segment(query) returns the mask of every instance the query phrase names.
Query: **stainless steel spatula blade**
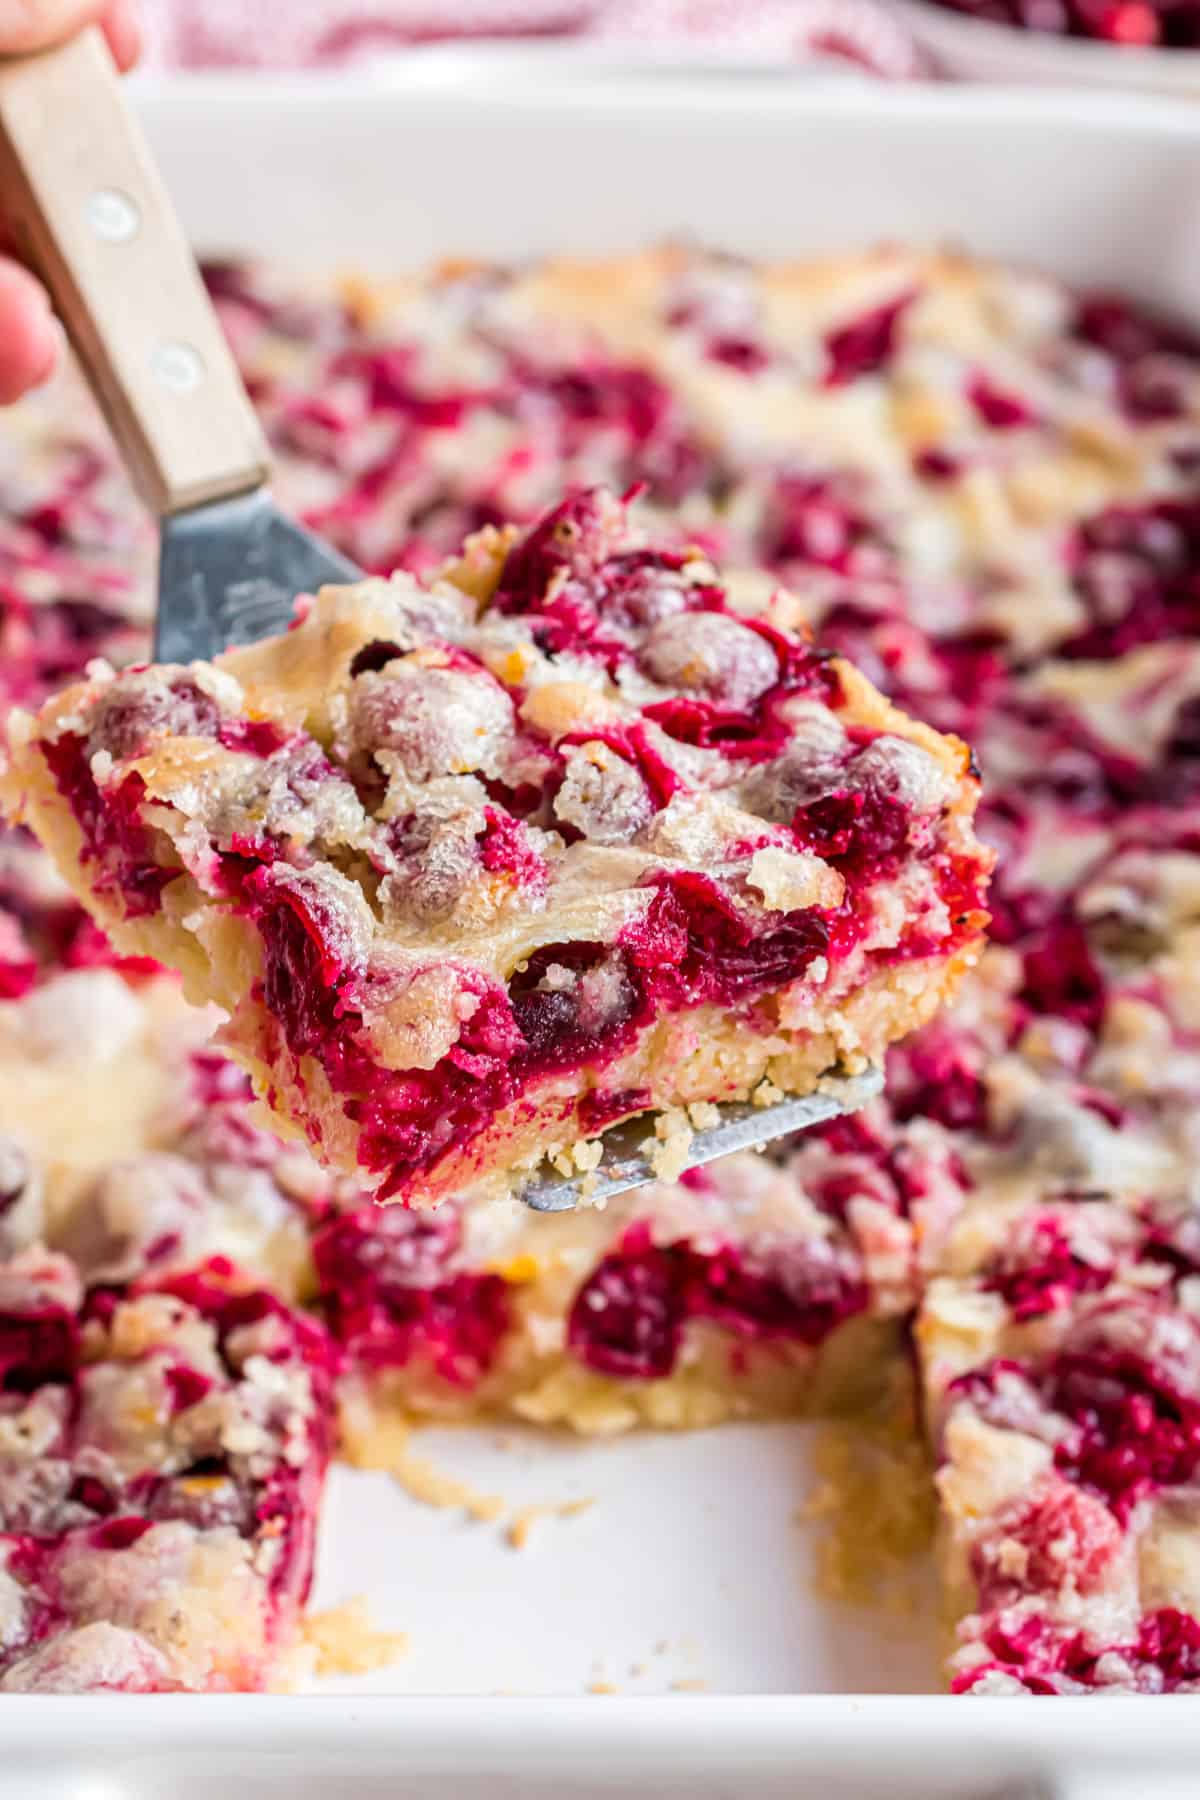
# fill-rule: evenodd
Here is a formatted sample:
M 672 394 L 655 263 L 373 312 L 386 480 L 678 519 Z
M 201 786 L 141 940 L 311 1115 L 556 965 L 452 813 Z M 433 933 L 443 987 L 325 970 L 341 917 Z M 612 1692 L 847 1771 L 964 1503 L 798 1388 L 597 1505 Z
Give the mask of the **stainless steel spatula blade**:
M 285 517 L 262 488 L 248 493 L 190 508 L 162 520 L 155 654 L 158 661 L 179 662 L 210 658 L 229 646 L 250 643 L 287 628 L 297 594 L 316 592 L 321 586 L 361 580 L 361 570 L 309 532 Z
M 883 1071 L 872 1067 L 855 1076 L 827 1075 L 814 1093 L 765 1107 L 733 1103 L 720 1106 L 721 1123 L 694 1133 L 687 1151 L 688 1167 L 700 1166 L 737 1151 L 751 1150 L 861 1108 L 883 1090 Z M 558 1212 L 596 1203 L 657 1179 L 646 1140 L 653 1142 L 652 1120 L 645 1114 L 607 1131 L 602 1141 L 602 1158 L 595 1171 L 566 1178 L 554 1173 L 534 1174 L 519 1195 L 526 1205 L 539 1212 Z

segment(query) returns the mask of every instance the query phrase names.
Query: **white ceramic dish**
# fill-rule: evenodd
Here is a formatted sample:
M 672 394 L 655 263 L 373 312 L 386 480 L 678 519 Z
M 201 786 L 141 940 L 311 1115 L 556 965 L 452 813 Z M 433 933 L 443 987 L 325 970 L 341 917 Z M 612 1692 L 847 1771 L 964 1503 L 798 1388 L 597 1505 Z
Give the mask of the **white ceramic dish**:
M 943 74 L 970 81 L 1028 83 L 1119 89 L 1193 99 L 1200 95 L 1200 51 L 1116 47 L 1100 41 L 1059 37 L 986 22 L 951 11 L 932 0 L 891 0 L 891 7 Z
M 436 1462 L 514 1504 L 597 1496 L 581 1518 L 544 1520 L 520 1555 L 491 1527 L 416 1506 L 385 1478 L 334 1474 L 315 1599 L 323 1605 L 369 1590 L 377 1624 L 411 1633 L 412 1653 L 393 1669 L 317 1698 L 5 1700 L 0 1795 L 22 1800 L 204 1800 L 228 1790 L 247 1800 L 587 1797 L 893 1796 L 894 1800 L 1191 1794 L 1200 1699 L 967 1702 L 929 1694 L 934 1660 L 927 1619 L 890 1631 L 873 1615 L 839 1615 L 816 1604 L 807 1575 L 809 1544 L 792 1516 L 806 1489 L 803 1429 L 768 1427 L 597 1446 L 461 1432 L 427 1448 Z M 782 81 L 569 81 L 548 87 L 544 63 L 507 59 L 501 88 L 495 66 L 475 54 L 403 77 L 343 84 L 200 79 L 140 90 L 144 113 L 195 240 L 211 251 L 248 251 L 310 264 L 365 262 L 386 270 L 459 250 L 515 258 L 554 248 L 586 254 L 687 233 L 748 253 L 782 255 L 890 239 L 945 240 L 1057 268 L 1070 279 L 1118 284 L 1183 311 L 1200 291 L 1200 113 L 1164 102 Z M 616 1696 L 586 1693 L 596 1680 L 623 1690 Z M 704 1694 L 668 1690 L 702 1680 Z

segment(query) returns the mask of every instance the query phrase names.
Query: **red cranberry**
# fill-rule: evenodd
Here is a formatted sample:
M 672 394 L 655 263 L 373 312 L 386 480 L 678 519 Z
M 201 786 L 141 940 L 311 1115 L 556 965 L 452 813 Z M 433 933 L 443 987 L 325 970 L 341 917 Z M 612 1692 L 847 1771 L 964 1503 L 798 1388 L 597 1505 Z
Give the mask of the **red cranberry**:
M 649 1107 L 652 1093 L 648 1088 L 620 1089 L 596 1088 L 583 1096 L 579 1106 L 579 1121 L 581 1130 L 586 1134 L 597 1133 L 616 1120 L 626 1118 Z M 696 1171 L 685 1171 L 686 1175 Z
M 1084 930 L 1074 919 L 1061 917 L 1051 922 L 1023 957 L 1024 984 L 1020 993 L 1020 999 L 1036 1013 L 1051 1014 L 1074 1020 L 1095 1032 L 1104 1015 L 1106 996 L 1105 980 L 1091 953 Z
M 826 568 L 841 574 L 857 573 L 869 554 L 881 558 L 885 553 L 876 529 L 856 502 L 849 479 L 786 473 L 777 477 L 771 495 L 761 543 L 763 559 L 774 566 L 796 563 Z
M 799 1246 L 792 1252 L 727 1247 L 703 1259 L 702 1267 L 695 1270 L 689 1285 L 688 1311 L 691 1316 L 710 1317 L 742 1336 L 783 1338 L 814 1346 L 822 1342 L 840 1322 L 865 1308 L 869 1296 L 864 1281 L 834 1257 L 821 1255 L 813 1246 Z
M 967 389 L 968 400 L 984 423 L 993 429 L 1002 431 L 1036 424 L 1039 416 L 1021 397 L 998 387 L 986 375 L 979 373 L 972 378 Z
M 839 692 L 836 674 L 830 667 L 829 653 L 783 635 L 761 621 L 744 621 L 741 626 L 748 639 L 759 639 L 757 647 L 740 649 L 736 665 L 728 669 L 729 692 L 718 682 L 711 691 L 683 694 L 645 707 L 644 717 L 678 741 L 704 748 L 720 749 L 744 762 L 768 762 L 786 753 L 793 735 L 791 726 L 780 714 L 780 703 L 788 696 L 814 692 L 835 703 Z M 775 663 L 770 684 L 765 686 L 768 670 L 764 644 L 773 652 Z M 671 787 L 678 786 L 678 777 L 671 773 Z M 624 734 L 632 739 L 636 727 Z
M 416 1214 L 399 1207 L 385 1209 L 369 1206 L 331 1221 L 314 1236 L 313 1252 L 323 1303 L 336 1336 L 357 1362 L 367 1367 L 400 1367 L 423 1355 L 443 1378 L 461 1386 L 474 1386 L 491 1368 L 512 1322 L 507 1286 L 499 1275 L 453 1273 L 449 1262 L 459 1242 L 461 1226 L 457 1213 L 446 1207 L 436 1214 Z
M 623 1379 L 660 1379 L 673 1372 L 688 1319 L 709 1319 L 741 1338 L 780 1338 L 807 1345 L 817 1345 L 844 1319 L 864 1308 L 868 1289 L 854 1269 L 818 1247 L 802 1246 L 795 1253 L 767 1244 L 722 1247 L 702 1252 L 685 1242 L 660 1247 L 653 1242 L 647 1222 L 629 1228 L 617 1249 L 603 1259 L 576 1297 L 569 1319 L 568 1342 L 574 1354 L 599 1372 Z
M 714 479 L 712 458 L 675 393 L 646 368 L 607 362 L 597 357 L 592 363 L 578 362 L 565 369 L 546 370 L 514 358 L 514 393 L 503 405 L 519 418 L 528 415 L 543 433 L 549 416 L 558 415 L 564 463 L 588 452 L 598 436 L 605 442 L 613 485 L 619 490 L 641 482 L 656 502 L 676 504 Z
M 914 453 L 912 459 L 915 472 L 926 480 L 937 483 L 947 482 L 958 479 L 965 466 L 963 459 L 939 448 L 928 447 Z
M 1028 1691 L 1034 1694 L 1049 1695 L 1060 1691 L 1058 1677 L 1066 1671 L 1076 1680 L 1081 1669 L 1089 1673 L 1094 1669 L 1095 1657 L 1088 1654 L 1083 1632 L 1065 1630 L 1036 1615 L 1021 1612 L 1014 1623 L 1008 1611 L 1002 1611 L 990 1624 L 982 1640 L 994 1661 L 977 1664 L 954 1679 L 952 1693 L 970 1692 L 992 1671 L 998 1669 L 1017 1678 Z
M 1060 1356 L 1049 1375 L 1051 1404 L 1074 1419 L 1079 1432 L 1059 1445 L 1055 1461 L 1064 1473 L 1101 1493 L 1123 1524 L 1143 1496 L 1160 1487 L 1177 1485 L 1192 1479 L 1200 1459 L 1200 1404 L 1179 1394 L 1156 1369 L 1125 1353 L 1098 1351 Z
M 629 1231 L 621 1248 L 604 1258 L 577 1295 L 568 1318 L 568 1344 L 572 1353 L 598 1372 L 619 1379 L 661 1379 L 673 1372 L 685 1320 L 684 1259 L 672 1249 L 657 1248 L 650 1240 L 648 1226 Z
M 1113 1266 L 1084 1261 L 1074 1254 L 1067 1235 L 1058 1219 L 1050 1215 L 1038 1219 L 1018 1240 L 1011 1242 L 985 1280 L 985 1287 L 1001 1294 L 1017 1321 L 1022 1322 L 1063 1308 L 1078 1294 L 1103 1291 L 1114 1274 Z
M 915 292 L 910 291 L 880 305 L 846 325 L 830 332 L 826 337 L 825 346 L 828 363 L 825 381 L 827 386 L 843 385 L 886 366 L 894 352 L 899 324 L 903 314 L 916 298 Z
M 1099 17 L 1097 35 L 1114 43 L 1142 47 L 1154 45 L 1159 41 L 1160 32 L 1158 19 L 1152 7 L 1141 0 L 1116 0 L 1116 3 L 1105 6 Z
M 448 1265 L 461 1240 L 461 1218 L 449 1206 L 430 1213 L 414 1213 L 402 1207 L 380 1208 L 368 1206 L 337 1218 L 321 1231 L 314 1249 L 323 1286 L 336 1298 L 367 1281 L 381 1291 L 435 1286 L 448 1277 Z
M 485 828 L 480 841 L 480 855 L 484 868 L 490 872 L 508 874 L 518 885 L 535 892 L 544 888 L 548 879 L 548 865 L 531 840 L 526 826 L 506 811 L 489 805 L 485 810 Z
M 118 762 L 135 757 L 166 736 L 216 737 L 222 720 L 216 702 L 189 677 L 181 674 L 164 683 L 159 675 L 131 675 L 107 693 L 102 694 L 95 711 L 89 748 L 107 750 Z
M 903 800 L 873 784 L 863 789 L 842 788 L 798 808 L 791 825 L 799 843 L 824 858 L 839 862 L 846 857 L 872 868 L 902 853 L 908 841 L 913 814 Z
M 127 916 L 136 918 L 158 910 L 162 889 L 173 876 L 157 866 L 149 852 L 148 835 L 139 815 L 146 791 L 142 776 L 132 772 L 102 798 L 91 771 L 87 739 L 66 733 L 53 742 L 44 741 L 41 749 L 61 794 L 69 802 L 83 837 L 82 860 L 100 864 L 95 880 L 98 891 L 118 891 Z
M 268 1010 L 284 1025 L 290 1047 L 299 1054 L 317 1054 L 348 1013 L 349 990 L 362 974 L 363 949 L 352 899 L 343 895 L 343 890 L 321 880 L 319 868 L 310 876 L 276 880 L 270 867 L 257 868 L 244 883 L 264 950 L 263 993 Z
M 1160 766 L 1155 783 L 1158 798 L 1166 805 L 1185 805 L 1200 795 L 1200 696 L 1194 696 L 1183 702 L 1177 710 L 1160 761 Z
M 69 1490 L 68 1499 L 103 1518 L 116 1511 L 117 1500 L 102 1481 L 92 1476 L 82 1475 L 75 1478 Z
M 1170 354 L 1154 354 L 1138 361 L 1123 371 L 1120 386 L 1120 398 L 1125 409 L 1136 421 L 1155 422 L 1179 419 L 1187 416 L 1197 390 L 1198 370 L 1194 361 Z M 1182 465 L 1186 469 L 1186 453 Z
M 627 958 L 602 945 L 579 942 L 543 948 L 528 959 L 525 968 L 511 978 L 508 989 L 514 1021 L 533 1059 L 540 1068 L 569 1066 L 587 1059 L 600 1044 L 629 1027 L 640 1009 L 640 985 L 628 966 Z
M 186 1364 L 173 1363 L 164 1370 L 164 1381 L 171 1398 L 173 1410 L 179 1412 L 197 1404 L 211 1390 L 213 1383 L 210 1377 Z
M 442 393 L 424 391 L 414 378 L 417 351 L 411 346 L 393 345 L 385 348 L 349 352 L 336 362 L 333 373 L 355 373 L 365 379 L 369 407 L 372 411 L 397 413 L 417 427 L 427 430 L 457 429 L 470 409 L 488 398 L 486 393 L 456 388 Z
M 222 723 L 217 734 L 224 748 L 266 760 L 289 743 L 289 734 L 286 729 L 273 720 L 238 719 Z M 302 738 L 297 747 L 300 766 L 295 772 L 296 779 L 303 779 L 310 772 L 302 766 L 311 756 Z M 310 759 L 319 763 L 321 775 L 326 772 L 319 754 Z
M 698 690 L 732 708 L 747 708 L 760 699 L 780 678 L 779 660 L 769 640 L 749 626 L 721 610 L 682 612 L 655 625 L 645 640 L 639 659 L 651 678 L 666 686 Z
M 79 1335 L 77 1322 L 74 1315 L 48 1306 L 44 1312 L 23 1315 L 11 1314 L 0 1317 L 0 1387 L 7 1391 L 30 1392 L 45 1383 L 71 1380 L 77 1367 Z
M 119 1551 L 132 1547 L 151 1527 L 151 1520 L 135 1516 L 123 1516 L 108 1519 L 102 1524 L 94 1528 L 91 1534 L 91 1543 L 97 1549 Z
M 984 1131 L 987 1123 L 987 1095 L 966 1043 L 957 1038 L 952 1031 L 928 1030 L 890 1058 L 889 1091 L 895 1117 L 902 1123 L 919 1116 L 934 1120 L 952 1130 Z
M 1161 1671 L 1168 1689 L 1200 1681 L 1200 1623 L 1193 1616 L 1172 1608 L 1163 1608 L 1144 1617 L 1140 1623 L 1136 1648 L 1138 1655 Z
M 1192 638 L 1200 633 L 1200 503 L 1186 499 L 1168 499 L 1141 506 L 1112 507 L 1086 520 L 1077 532 L 1071 551 L 1075 587 L 1090 616 L 1091 623 L 1060 647 L 1064 655 L 1093 659 L 1119 656 L 1140 645 L 1172 638 Z
M 722 336 L 711 339 L 706 348 L 706 353 L 709 358 L 746 375 L 754 375 L 770 365 L 770 354 L 758 343 L 747 337 Z
M 0 1000 L 18 999 L 32 988 L 38 978 L 39 968 L 37 957 L 27 942 L 19 921 L 7 911 L 0 909 Z
M 649 996 L 666 1001 L 671 1010 L 708 1001 L 723 1003 L 797 979 L 816 957 L 825 953 L 829 945 L 829 924 L 812 911 L 782 915 L 782 923 L 755 936 L 725 895 L 707 877 L 691 872 L 656 874 L 648 880 L 658 891 L 644 918 L 622 934 L 622 942 L 635 966 L 643 972 Z
M 1176 353 L 1188 356 L 1200 356 L 1200 339 L 1183 329 L 1155 315 L 1147 308 L 1135 305 L 1123 296 L 1095 290 L 1080 297 L 1071 327 L 1073 335 L 1102 349 L 1120 363 L 1132 363 L 1156 353 Z

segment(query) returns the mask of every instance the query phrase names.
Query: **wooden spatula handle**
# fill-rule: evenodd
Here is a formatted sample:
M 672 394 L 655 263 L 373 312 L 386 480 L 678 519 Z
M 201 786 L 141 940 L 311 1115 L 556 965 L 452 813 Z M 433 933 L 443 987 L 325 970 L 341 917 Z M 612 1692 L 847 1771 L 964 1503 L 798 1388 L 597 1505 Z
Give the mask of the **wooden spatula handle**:
M 46 283 L 145 502 L 160 514 L 245 490 L 262 482 L 270 465 L 266 445 L 148 146 L 121 92 L 111 57 L 99 32 L 92 27 L 68 44 L 32 56 L 0 60 L 0 207 L 6 227 Z

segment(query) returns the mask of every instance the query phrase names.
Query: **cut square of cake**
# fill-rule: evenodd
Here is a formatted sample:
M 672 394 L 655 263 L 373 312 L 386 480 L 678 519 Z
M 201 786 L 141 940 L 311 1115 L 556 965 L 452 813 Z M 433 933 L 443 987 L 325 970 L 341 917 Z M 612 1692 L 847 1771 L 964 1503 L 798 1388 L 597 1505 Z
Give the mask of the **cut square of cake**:
M 385 1440 L 389 1416 L 462 1418 L 490 1412 L 600 1435 L 645 1425 L 667 1428 L 710 1426 L 728 1418 L 788 1416 L 855 1404 L 875 1392 L 901 1341 L 918 1286 L 920 1235 L 961 1202 L 952 1161 L 926 1146 L 921 1125 L 889 1145 L 873 1130 L 874 1110 L 813 1131 L 782 1161 L 742 1155 L 567 1215 L 539 1216 L 509 1202 L 448 1202 L 434 1214 L 368 1205 L 332 1213 L 313 1235 L 313 1255 L 324 1314 L 347 1359 L 342 1391 L 344 1425 L 352 1455 L 370 1463 Z
M 966 747 L 902 716 L 848 662 L 814 648 L 784 593 L 761 616 L 741 617 L 703 553 L 647 545 L 607 494 L 584 490 L 525 530 L 483 531 L 442 578 L 425 587 L 405 575 L 322 592 L 285 636 L 202 664 L 98 673 L 12 725 L 6 793 L 119 949 L 180 968 L 191 999 L 216 1002 L 230 1015 L 222 1036 L 281 1120 L 382 1198 L 430 1203 L 480 1181 L 505 1190 L 546 1155 L 594 1162 L 593 1138 L 614 1121 L 642 1112 L 809 1091 L 829 1069 L 877 1062 L 890 1041 L 927 1019 L 978 953 L 989 856 L 970 831 L 978 790 Z
M 935 1281 L 926 1299 L 921 1332 L 928 1357 L 972 1340 L 971 1365 L 946 1383 L 938 1400 L 945 1602 L 958 1614 L 958 1642 L 949 1666 L 954 1691 L 1055 1693 L 1200 1691 L 1200 1562 L 1197 1557 L 1197 1470 L 1200 1465 L 1200 1334 L 1193 1294 L 1179 1295 L 1168 1246 L 1123 1213 L 1091 1218 L 1048 1208 L 1029 1218 L 991 1279 L 975 1284 Z
M 946 1218 L 915 1329 L 938 1470 L 946 1599 L 958 1626 L 949 1672 L 956 1692 L 1050 1694 L 1200 1691 L 1200 1236 L 1196 1227 L 1195 1122 L 1200 1076 L 1195 1036 L 1200 1000 L 1196 946 L 1200 867 L 1193 833 L 1167 835 L 1164 815 L 1129 807 L 1091 828 L 1092 859 L 1057 896 L 1043 870 L 1044 920 L 1015 947 L 989 950 L 945 1033 L 959 1036 L 959 1080 L 978 1072 L 969 1133 L 957 1135 L 966 1178 L 958 1214 Z
M 317 1511 L 326 1464 L 332 1349 L 322 1328 L 217 1262 L 145 1289 L 85 1293 L 68 1258 L 33 1247 L 0 1266 L 0 1686 L 6 1692 L 255 1691 L 284 1681 L 311 1575 Z

